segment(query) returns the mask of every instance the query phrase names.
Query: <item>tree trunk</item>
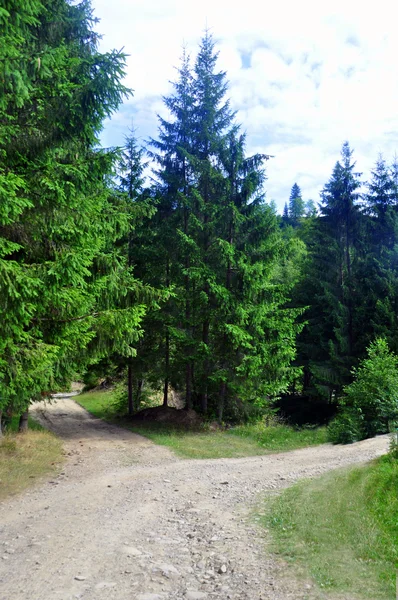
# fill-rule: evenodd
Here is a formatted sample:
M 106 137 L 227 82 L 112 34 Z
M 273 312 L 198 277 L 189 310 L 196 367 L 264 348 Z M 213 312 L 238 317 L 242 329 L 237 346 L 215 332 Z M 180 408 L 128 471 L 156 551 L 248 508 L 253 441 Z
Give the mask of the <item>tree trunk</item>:
M 208 397 L 208 385 L 207 380 L 209 376 L 209 362 L 206 357 L 203 367 L 204 372 L 203 376 L 204 382 L 204 387 L 203 391 L 200 396 L 200 407 L 203 413 L 207 413 Z M 209 335 L 210 325 L 208 320 L 203 323 L 202 336 L 202 342 L 207 346 L 209 343 Z
M 205 385 L 205 390 L 201 393 L 199 398 L 200 402 L 200 405 L 202 413 L 206 414 L 208 409 L 208 395 L 207 382 Z
M 163 407 L 167 407 L 168 405 L 168 395 L 169 381 L 167 377 L 166 377 L 164 381 L 163 396 Z
M 185 409 L 189 410 L 193 408 L 192 399 L 192 366 L 190 361 L 186 365 L 186 400 Z
M 224 380 L 221 385 L 220 393 L 218 403 L 218 421 L 221 426 L 222 423 L 223 415 L 225 402 L 226 390 L 226 383 Z
M 136 410 L 139 410 L 141 401 L 141 396 L 143 384 L 143 379 L 139 379 L 137 382 L 137 387 L 136 400 L 135 404 Z
M 3 436 L 2 421 L 2 416 L 3 412 L 0 408 L 0 441 Z
M 204 198 L 205 205 L 204 212 L 203 224 L 204 238 L 203 243 L 204 257 L 204 261 L 207 266 L 208 262 L 208 254 L 210 243 L 210 238 L 208 229 L 209 217 L 208 213 L 209 197 L 209 193 L 208 180 L 205 181 Z M 202 412 L 207 414 L 208 406 L 208 382 L 210 366 L 209 361 L 206 356 L 203 366 L 203 391 L 200 396 L 200 403 Z M 208 346 L 209 340 L 209 333 L 210 325 L 209 318 L 207 315 L 202 324 L 202 341 L 204 345 Z M 202 288 L 208 299 L 210 294 L 209 283 L 206 281 Z M 206 148 L 206 157 L 209 151 Z
M 134 414 L 134 409 L 133 390 L 133 371 L 132 366 L 130 363 L 128 366 L 128 415 L 131 416 Z
M 170 355 L 170 335 L 169 330 L 166 322 L 165 345 L 165 376 L 164 383 L 163 404 L 164 408 L 168 406 L 168 399 L 169 377 Z M 169 256 L 167 256 L 166 265 L 166 285 L 168 289 L 170 285 L 170 263 Z M 185 221 L 185 215 L 184 218 Z
M 134 413 L 133 385 L 133 369 L 130 358 L 128 365 L 127 383 L 128 389 L 128 415 L 131 417 Z M 127 250 L 128 254 L 128 266 L 131 267 L 132 263 L 133 236 L 133 231 L 130 223 L 128 238 L 128 246 Z M 130 199 L 133 199 L 134 193 L 131 184 L 132 182 L 130 178 L 130 184 L 129 195 Z
M 163 406 L 166 407 L 168 406 L 168 398 L 169 378 L 169 374 L 170 352 L 170 338 L 168 330 L 166 333 L 166 338 L 165 361 L 165 376 L 164 385 L 163 402 Z
M 353 294 L 352 290 L 351 267 L 350 245 L 350 240 L 348 230 L 348 223 L 346 226 L 346 262 L 347 268 L 348 290 L 348 300 L 347 304 L 348 312 L 348 329 L 349 349 L 350 357 L 353 353 L 353 319 L 352 298 Z
M 306 364 L 306 366 L 304 366 L 303 375 L 303 392 L 305 392 L 310 386 L 311 377 L 311 373 L 309 368 Z
M 191 331 L 191 316 L 190 293 L 190 277 L 189 277 L 190 259 L 189 252 L 185 257 L 185 267 L 186 271 L 185 280 L 185 322 L 186 332 Z M 187 349 L 188 358 L 186 363 L 185 392 L 185 409 L 192 409 L 192 362 L 190 357 L 191 349 L 190 345 Z M 184 234 L 188 236 L 188 223 L 189 215 L 186 203 L 183 210 L 184 228 Z M 184 158 L 183 167 L 184 189 L 185 203 L 187 198 L 188 188 L 186 174 L 186 161 Z
M 28 416 L 29 414 L 28 409 L 23 413 L 22 413 L 19 420 L 19 424 L 18 431 L 21 433 L 28 431 Z

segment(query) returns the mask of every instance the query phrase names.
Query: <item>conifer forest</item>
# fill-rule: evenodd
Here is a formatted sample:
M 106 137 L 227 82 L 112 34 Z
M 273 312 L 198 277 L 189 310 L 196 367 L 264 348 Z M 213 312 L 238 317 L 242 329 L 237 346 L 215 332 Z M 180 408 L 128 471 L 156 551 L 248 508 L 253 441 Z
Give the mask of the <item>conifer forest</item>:
M 7 0 L 0 7 L 0 412 L 5 420 L 12 414 L 25 416 L 30 403 L 68 386 L 74 379 L 113 378 L 125 383 L 126 414 L 139 411 L 143 397 L 153 391 L 167 407 L 172 389 L 184 400 L 185 406 L 214 421 L 238 423 L 276 410 L 307 423 L 330 423 L 331 437 L 337 441 L 352 441 L 388 431 L 390 420 L 397 418 L 398 369 L 398 158 L 376 154 L 372 173 L 362 173 L 349 140 L 336 149 L 336 163 L 318 198 L 310 199 L 294 180 L 282 214 L 267 198 L 267 165 L 275 156 L 248 153 L 245 126 L 230 107 L 227 73 L 219 69 L 217 43 L 207 30 L 194 54 L 183 51 L 170 94 L 163 99 L 168 117 L 158 118 L 158 134 L 141 145 L 136 130 L 126 130 L 124 147 L 102 148 L 98 139 L 104 123 L 133 92 L 123 84 L 126 58 L 122 51 L 99 53 L 95 19 L 88 1 L 76 4 L 63 0 Z

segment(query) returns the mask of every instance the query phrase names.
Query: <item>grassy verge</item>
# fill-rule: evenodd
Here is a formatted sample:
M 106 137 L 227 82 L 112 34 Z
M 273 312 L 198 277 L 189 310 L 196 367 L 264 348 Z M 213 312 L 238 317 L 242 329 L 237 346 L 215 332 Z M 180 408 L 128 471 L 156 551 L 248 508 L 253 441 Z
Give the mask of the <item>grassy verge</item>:
M 115 397 L 112 392 L 91 392 L 77 396 L 76 400 L 93 415 L 118 424 L 147 437 L 158 444 L 170 447 L 178 455 L 185 458 L 207 459 L 216 458 L 228 458 L 260 455 L 272 452 L 286 451 L 326 442 L 326 428 L 314 429 L 304 429 L 298 430 L 282 425 L 267 426 L 262 423 L 235 427 L 225 431 L 202 431 L 204 432 L 183 431 L 158 423 L 133 425 L 126 419 L 118 417 L 113 408 Z
M 17 420 L 13 420 L 9 431 L 0 442 L 0 500 L 19 492 L 31 485 L 39 478 L 55 471 L 62 459 L 62 445 L 60 440 L 50 433 L 42 429 L 38 424 L 31 420 L 29 422 L 30 430 L 23 434 L 16 434 Z
M 28 422 L 29 420 L 29 430 L 32 431 L 39 431 L 43 432 L 46 431 L 40 424 L 30 417 L 29 416 Z M 8 427 L 8 431 L 11 433 L 16 433 L 18 432 L 19 422 L 19 417 L 13 417 Z
M 162 426 L 157 427 L 155 423 L 154 426 L 133 426 L 131 430 L 147 437 L 158 444 L 166 446 L 172 450 L 179 456 L 183 458 L 203 459 L 230 458 L 252 456 L 265 454 L 266 450 L 260 446 L 254 441 L 248 438 L 242 438 L 232 435 L 228 432 L 221 431 L 207 432 L 186 432 L 179 430 L 175 430 Z
M 395 598 L 395 580 L 398 561 L 398 461 L 388 457 L 383 457 L 367 466 L 331 473 L 312 481 L 302 482 L 286 490 L 269 504 L 264 523 L 272 532 L 274 549 L 290 562 L 294 563 L 296 570 L 306 577 L 311 576 L 318 586 L 326 591 L 349 594 L 343 597 L 383 600 Z
M 114 404 L 116 397 L 115 393 L 112 391 L 106 391 L 94 392 L 95 391 L 81 394 L 73 398 L 77 402 L 93 415 L 100 418 L 110 421 L 117 419 L 117 415 Z
M 325 427 L 313 428 L 313 427 L 297 429 L 284 425 L 268 425 L 261 422 L 253 424 L 238 426 L 229 431 L 233 436 L 238 436 L 244 439 L 249 439 L 255 441 L 263 450 L 271 452 L 288 451 L 309 446 L 322 444 L 327 442 L 327 431 Z

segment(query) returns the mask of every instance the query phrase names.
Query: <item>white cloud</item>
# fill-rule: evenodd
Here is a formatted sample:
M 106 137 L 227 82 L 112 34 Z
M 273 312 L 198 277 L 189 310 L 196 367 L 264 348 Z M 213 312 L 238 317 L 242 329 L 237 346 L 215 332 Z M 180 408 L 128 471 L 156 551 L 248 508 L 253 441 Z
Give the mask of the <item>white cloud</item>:
M 371 6 L 355 0 L 336 0 L 332 3 L 309 0 L 268 3 L 248 0 L 243 5 L 224 0 L 203 0 L 199 3 L 188 0 L 93 0 L 94 12 L 102 20 L 97 28 L 104 36 L 101 49 L 122 48 L 129 54 L 126 83 L 135 90 L 134 96 L 106 126 L 103 138 L 107 145 L 122 143 L 123 137 L 132 120 L 143 138 L 156 133 L 156 112 L 164 111 L 160 96 L 169 92 L 184 41 L 193 55 L 207 21 L 219 43 L 219 68 L 227 71 L 230 84 L 229 92 L 233 108 L 238 109 L 238 118 L 248 135 L 248 151 L 274 154 L 275 158 L 268 162 L 268 197 L 276 200 L 281 209 L 293 183 L 297 180 L 306 198 L 318 199 L 319 190 L 328 179 L 339 154 L 341 143 L 347 138 L 355 149 L 358 168 L 368 174 L 381 150 L 389 159 L 398 148 L 398 78 L 396 74 L 396 58 L 398 51 L 396 28 L 397 8 L 392 0 L 382 0 Z

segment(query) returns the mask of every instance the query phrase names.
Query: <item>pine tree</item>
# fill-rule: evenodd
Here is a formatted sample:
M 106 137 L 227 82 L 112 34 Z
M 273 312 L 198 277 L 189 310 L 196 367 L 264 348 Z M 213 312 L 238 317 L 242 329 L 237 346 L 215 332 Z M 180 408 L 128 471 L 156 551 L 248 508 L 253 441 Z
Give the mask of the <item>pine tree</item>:
M 301 189 L 296 182 L 292 187 L 290 196 L 289 201 L 289 218 L 291 223 L 293 227 L 297 226 L 304 215 L 305 211 L 305 206 L 302 197 Z
M 282 224 L 283 226 L 287 226 L 289 223 L 289 210 L 287 201 L 284 205 L 284 207 L 282 217 Z
M 297 198 L 301 198 L 302 196 L 301 188 L 299 187 L 297 183 L 294 183 L 292 187 L 289 199 L 290 201 L 295 199 Z
M 298 312 L 284 308 L 290 284 L 279 278 L 279 269 L 287 249 L 279 233 L 275 213 L 265 204 L 263 186 L 265 178 L 263 164 L 270 156 L 258 154 L 252 157 L 245 157 L 245 136 L 230 132 L 222 157 L 224 170 L 228 178 L 226 201 L 221 212 L 221 220 L 217 230 L 223 233 L 218 245 L 222 253 L 218 261 L 219 265 L 218 306 L 214 313 L 212 327 L 215 347 L 212 355 L 215 359 L 215 368 L 212 373 L 212 382 L 220 381 L 220 390 L 218 396 L 218 419 L 222 419 L 224 407 L 231 416 L 236 399 L 254 402 L 259 405 L 266 404 L 268 400 L 286 389 L 294 374 L 294 369 L 287 368 L 295 354 L 295 337 L 297 330 L 294 322 Z
M 395 208 L 393 171 L 389 169 L 384 158 L 380 155 L 371 174 L 371 180 L 367 183 L 368 193 L 364 195 L 365 203 L 365 219 L 364 244 L 360 282 L 357 291 L 362 300 L 362 308 L 360 316 L 363 324 L 362 333 L 364 340 L 363 344 L 367 346 L 376 336 L 385 336 L 394 349 L 398 347 L 398 325 L 396 312 L 397 300 L 396 246 L 398 233 L 398 215 Z
M 210 361 L 211 317 L 213 296 L 212 291 L 217 266 L 217 258 L 213 250 L 216 243 L 217 229 L 217 218 L 220 209 L 224 204 L 224 179 L 220 170 L 220 153 L 222 149 L 224 137 L 233 129 L 234 114 L 231 110 L 229 100 L 225 99 L 228 86 L 225 72 L 216 70 L 218 56 L 213 38 L 207 30 L 201 41 L 194 68 L 193 92 L 195 105 L 194 122 L 194 141 L 190 158 L 194 169 L 196 178 L 197 212 L 200 228 L 195 235 L 198 253 L 195 268 L 195 285 L 192 291 L 194 297 L 199 291 L 200 303 L 196 303 L 194 318 L 192 322 L 192 331 L 201 331 L 200 347 L 201 357 L 192 356 L 192 364 L 190 371 L 193 386 L 196 374 L 196 389 L 203 411 L 207 410 L 211 369 Z
M 371 174 L 372 178 L 368 185 L 368 192 L 365 197 L 366 200 L 367 212 L 372 215 L 383 217 L 393 202 L 392 198 L 393 190 L 393 181 L 386 163 L 381 154 L 379 156 L 374 169 Z
M 306 232 L 308 248 L 308 255 L 303 280 L 297 293 L 300 298 L 298 306 L 310 306 L 305 316 L 308 322 L 299 339 L 299 344 L 301 359 L 307 370 L 312 373 L 318 392 L 330 397 L 341 390 L 343 385 L 350 381 L 350 372 L 359 351 L 362 325 L 359 321 L 358 298 L 355 293 L 358 278 L 361 249 L 360 240 L 361 222 L 357 201 L 359 197 L 360 174 L 355 172 L 355 164 L 352 160 L 352 152 L 347 142 L 343 144 L 340 161 L 336 163 L 331 177 L 321 193 L 321 215 Z
M 149 154 L 159 166 L 156 174 L 159 182 L 156 187 L 156 204 L 157 212 L 153 226 L 156 231 L 157 264 L 160 260 L 162 272 L 157 275 L 160 284 L 167 287 L 174 286 L 178 290 L 162 308 L 162 318 L 158 319 L 158 324 L 161 328 L 163 341 L 159 346 L 164 348 L 164 358 L 161 362 L 164 366 L 164 405 L 167 405 L 169 384 L 172 378 L 175 387 L 180 391 L 185 381 L 185 389 L 188 408 L 192 405 L 191 366 L 190 350 L 192 346 L 191 329 L 191 283 L 190 270 L 194 243 L 191 236 L 192 223 L 194 215 L 191 191 L 195 178 L 188 156 L 192 149 L 194 124 L 193 115 L 193 78 L 190 65 L 190 58 L 184 48 L 177 81 L 173 85 L 174 89 L 173 94 L 163 99 L 172 117 L 169 121 L 160 118 L 159 139 L 153 139 L 149 142 L 155 150 Z M 180 314 L 183 306 L 184 315 Z
M 398 207 L 398 159 L 397 155 L 395 155 L 389 169 L 391 181 L 391 203 L 394 207 Z
M 232 406 L 240 400 L 263 403 L 286 387 L 289 376 L 288 366 L 294 353 L 295 313 L 284 308 L 287 286 L 277 281 L 276 266 L 283 252 L 283 242 L 279 236 L 276 216 L 263 200 L 263 161 L 268 157 L 259 155 L 249 158 L 245 157 L 245 138 L 240 134 L 228 101 L 224 99 L 227 88 L 225 73 L 216 71 L 217 55 L 212 38 L 207 31 L 200 46 L 192 75 L 184 59 L 173 95 L 165 99 L 172 117 L 169 121 L 161 120 L 159 140 L 151 140 L 155 149 L 153 156 L 159 165 L 157 190 L 158 212 L 153 225 L 159 245 L 158 256 L 167 258 L 169 282 L 173 290 L 173 297 L 163 309 L 161 320 L 170 335 L 170 346 L 175 386 L 179 389 L 185 388 L 186 406 L 215 411 L 221 421 L 225 410 L 231 415 Z M 156 220 L 163 213 L 163 220 Z
M 125 249 L 128 266 L 134 268 L 134 274 L 139 277 L 141 281 L 145 281 L 146 270 L 140 262 L 142 251 L 141 246 L 144 242 L 142 235 L 143 223 L 154 214 L 154 209 L 151 205 L 148 191 L 144 190 L 144 171 L 148 164 L 144 162 L 144 150 L 138 146 L 133 128 L 126 137 L 117 166 L 117 172 L 119 183 L 118 190 L 127 197 L 127 202 L 129 218 L 129 230 L 127 236 L 117 242 Z M 122 356 L 118 358 L 118 365 L 127 363 L 127 379 L 128 413 L 131 416 L 139 405 L 143 379 L 142 368 L 133 369 L 141 362 L 141 357 L 131 356 L 127 358 Z M 144 354 L 145 341 L 141 338 L 138 343 L 139 353 Z M 142 321 L 143 328 L 147 323 L 148 315 Z M 130 303 L 134 303 L 134 298 L 129 298 Z M 148 310 L 151 302 L 147 298 Z
M 117 166 L 117 172 L 119 180 L 119 187 L 120 191 L 126 193 L 130 201 L 134 202 L 141 196 L 144 183 L 144 178 L 143 173 L 148 164 L 144 162 L 144 150 L 138 146 L 134 128 L 125 138 L 125 143 L 122 149 L 120 157 Z
M 114 350 L 130 355 L 139 336 L 139 323 L 146 308 L 140 300 L 129 306 L 127 297 L 137 286 L 124 258 L 113 244 L 127 231 L 129 222 L 126 205 L 118 201 L 109 190 L 108 183 L 113 170 L 115 155 L 96 149 L 103 119 L 112 114 L 128 91 L 121 83 L 125 61 L 123 54 L 115 52 L 100 54 L 97 50 L 98 35 L 92 31 L 93 17 L 88 1 L 74 6 L 63 0 L 20 3 L 10 0 L 0 11 L 0 24 L 6 35 L 0 42 L 3 93 L 0 102 L 0 155 L 7 160 L 0 164 L 0 305 L 2 318 L 0 325 L 0 396 L 2 405 L 23 413 L 31 399 L 68 382 L 72 376 L 86 364 Z
M 314 217 L 316 216 L 317 212 L 315 202 L 311 199 L 305 203 L 305 215 L 307 218 Z

